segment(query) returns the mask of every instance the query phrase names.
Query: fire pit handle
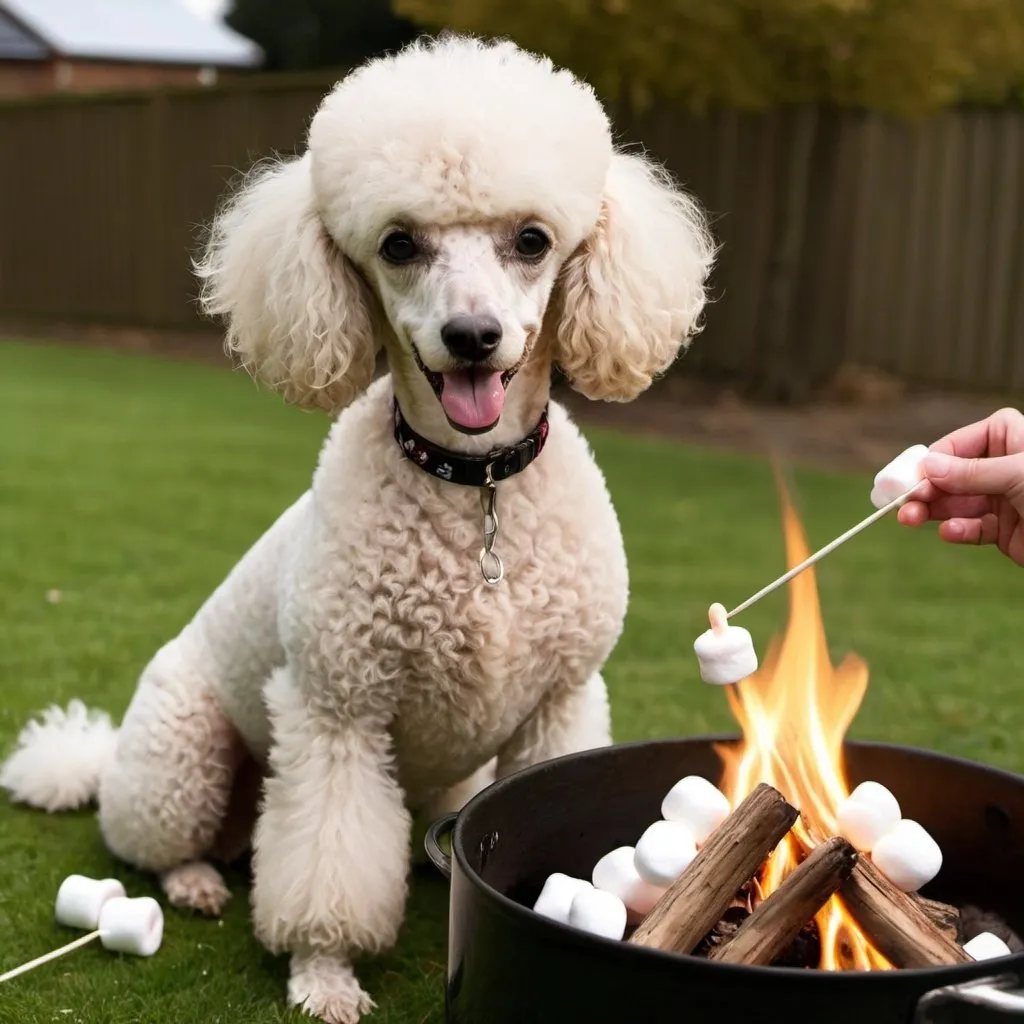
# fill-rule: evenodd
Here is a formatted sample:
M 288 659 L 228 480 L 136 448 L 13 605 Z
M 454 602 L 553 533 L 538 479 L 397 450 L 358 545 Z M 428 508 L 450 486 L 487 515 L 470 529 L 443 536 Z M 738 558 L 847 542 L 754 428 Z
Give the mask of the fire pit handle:
M 447 846 L 450 850 L 451 836 L 458 814 L 453 812 L 441 817 L 428 827 L 424 840 L 425 852 L 432 863 L 445 878 L 450 881 L 452 872 L 450 852 L 446 852 L 444 841 L 447 838 Z
M 913 1024 L 945 1024 L 952 1021 L 993 1022 L 1014 1018 L 1024 1019 L 1024 990 L 1019 988 L 1020 980 L 1013 974 L 934 989 L 919 1000 Z

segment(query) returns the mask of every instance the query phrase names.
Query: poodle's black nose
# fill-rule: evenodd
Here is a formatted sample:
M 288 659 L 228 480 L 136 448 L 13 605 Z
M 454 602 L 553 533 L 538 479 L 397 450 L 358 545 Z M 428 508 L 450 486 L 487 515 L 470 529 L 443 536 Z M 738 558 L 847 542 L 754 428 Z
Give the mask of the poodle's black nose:
M 498 319 L 489 315 L 459 315 L 453 317 L 442 326 L 441 331 L 442 340 L 453 356 L 468 361 L 479 362 L 488 358 L 498 346 L 502 337 L 502 329 Z

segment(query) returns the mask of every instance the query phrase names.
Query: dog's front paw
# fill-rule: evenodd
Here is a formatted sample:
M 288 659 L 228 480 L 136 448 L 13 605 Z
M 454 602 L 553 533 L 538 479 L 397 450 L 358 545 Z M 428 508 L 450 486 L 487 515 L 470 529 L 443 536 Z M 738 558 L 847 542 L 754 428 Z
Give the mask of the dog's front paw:
M 219 872 L 211 865 L 204 862 L 191 862 L 170 870 L 161 877 L 162 885 L 172 905 L 178 908 L 197 911 L 207 916 L 218 917 L 231 897 L 231 893 Z
M 289 1003 L 302 1008 L 307 1014 L 317 1017 L 329 1024 L 357 1024 L 363 1014 L 370 1012 L 375 1004 L 362 989 L 349 962 L 340 956 L 313 952 L 292 955 L 288 993 Z

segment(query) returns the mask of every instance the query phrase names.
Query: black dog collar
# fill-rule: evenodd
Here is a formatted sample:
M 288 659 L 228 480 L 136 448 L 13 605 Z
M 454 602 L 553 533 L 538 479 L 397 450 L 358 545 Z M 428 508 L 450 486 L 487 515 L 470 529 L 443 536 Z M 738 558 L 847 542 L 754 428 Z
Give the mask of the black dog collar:
M 394 436 L 405 457 L 430 475 L 449 482 L 466 486 L 483 487 L 500 482 L 522 471 L 538 458 L 545 445 L 550 430 L 546 406 L 535 428 L 528 436 L 515 445 L 494 450 L 482 456 L 471 456 L 451 451 L 433 443 L 420 435 L 406 422 L 396 401 L 394 407 Z

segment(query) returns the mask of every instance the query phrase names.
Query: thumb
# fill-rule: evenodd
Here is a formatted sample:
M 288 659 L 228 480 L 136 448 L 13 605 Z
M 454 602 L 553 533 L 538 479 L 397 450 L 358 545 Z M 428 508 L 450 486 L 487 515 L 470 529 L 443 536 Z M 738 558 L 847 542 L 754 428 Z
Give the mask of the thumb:
M 942 453 L 931 453 L 923 460 L 922 469 L 928 480 L 947 493 L 975 495 L 1006 495 L 1012 498 L 1024 496 L 1024 453 L 992 458 L 962 458 Z

